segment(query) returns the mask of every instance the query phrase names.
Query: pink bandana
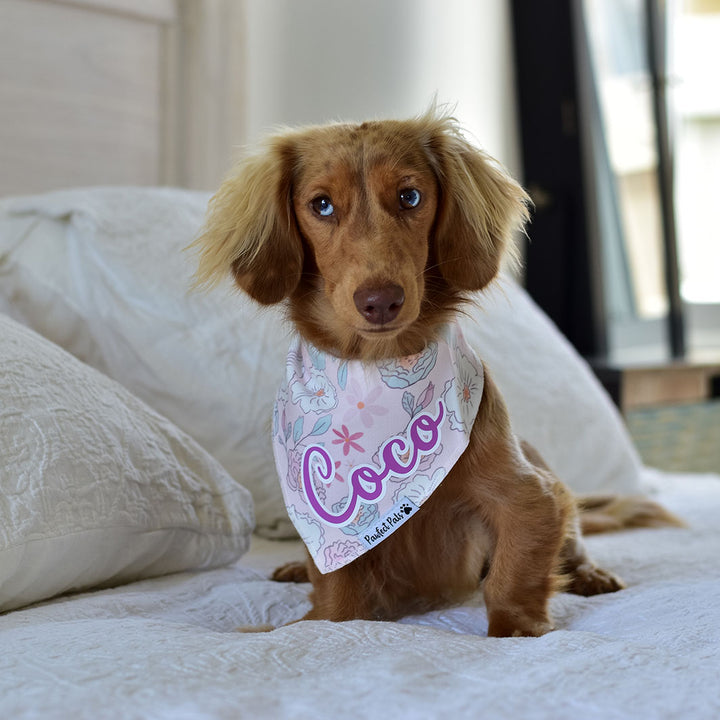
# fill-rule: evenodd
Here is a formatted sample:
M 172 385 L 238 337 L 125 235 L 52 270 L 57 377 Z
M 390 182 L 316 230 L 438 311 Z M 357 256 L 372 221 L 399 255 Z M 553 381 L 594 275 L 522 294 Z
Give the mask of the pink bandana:
M 288 513 L 322 574 L 344 566 L 382 541 L 414 514 L 439 485 L 465 449 L 483 393 L 483 364 L 466 344 L 457 324 L 446 327 L 442 338 L 430 345 L 420 354 L 370 364 L 343 360 L 321 352 L 296 337 L 288 353 L 286 379 L 278 391 L 273 420 L 274 453 Z

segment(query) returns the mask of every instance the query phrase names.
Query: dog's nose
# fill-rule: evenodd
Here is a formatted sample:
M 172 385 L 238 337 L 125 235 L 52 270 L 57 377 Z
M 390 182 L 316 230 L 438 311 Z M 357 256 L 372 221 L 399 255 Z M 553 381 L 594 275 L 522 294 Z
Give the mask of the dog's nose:
M 354 302 L 359 313 L 370 323 L 380 325 L 390 322 L 397 317 L 405 300 L 404 291 L 401 286 L 394 284 L 388 284 L 378 287 L 361 287 L 354 294 Z

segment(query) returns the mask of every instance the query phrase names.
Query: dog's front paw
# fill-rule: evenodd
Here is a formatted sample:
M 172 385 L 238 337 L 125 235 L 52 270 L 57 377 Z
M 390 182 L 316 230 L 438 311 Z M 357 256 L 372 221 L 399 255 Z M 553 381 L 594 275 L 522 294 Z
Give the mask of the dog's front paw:
M 576 567 L 570 576 L 567 591 L 582 596 L 590 596 L 599 594 L 615 592 L 624 588 L 625 584 L 621 579 L 609 571 L 600 568 L 589 562 L 586 562 Z
M 306 563 L 294 561 L 285 564 L 274 571 L 271 577 L 273 581 L 284 582 L 305 583 L 309 581 L 308 573 Z
M 493 637 L 538 637 L 555 629 L 547 615 L 537 618 L 533 618 L 522 612 L 515 613 L 502 610 L 489 613 L 489 623 L 488 636 Z

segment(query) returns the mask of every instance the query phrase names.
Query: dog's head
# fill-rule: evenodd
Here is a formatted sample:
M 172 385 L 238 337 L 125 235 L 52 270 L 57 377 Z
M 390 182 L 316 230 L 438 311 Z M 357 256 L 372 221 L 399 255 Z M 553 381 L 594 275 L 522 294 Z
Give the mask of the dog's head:
M 289 298 L 291 317 L 302 334 L 317 346 L 347 357 L 375 357 L 417 352 L 458 307 L 466 291 L 483 289 L 496 275 L 512 234 L 527 218 L 527 196 L 490 158 L 464 140 L 453 120 L 431 113 L 411 121 L 386 121 L 313 127 L 276 135 L 269 140 L 261 153 L 247 158 L 213 197 L 205 230 L 197 242 L 201 249 L 198 280 L 209 284 L 231 271 L 238 285 L 261 304 L 274 304 Z

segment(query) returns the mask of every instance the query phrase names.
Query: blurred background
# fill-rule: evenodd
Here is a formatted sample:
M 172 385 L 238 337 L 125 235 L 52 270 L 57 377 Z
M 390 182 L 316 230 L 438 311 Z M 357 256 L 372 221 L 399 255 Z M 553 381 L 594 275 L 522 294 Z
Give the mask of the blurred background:
M 645 453 L 676 453 L 672 458 L 645 457 L 654 466 L 719 463 L 720 448 L 720 237 L 716 216 L 720 171 L 720 0 L 392 0 L 0 0 L 0 195 L 33 193 L 65 187 L 121 184 L 178 186 L 209 191 L 216 187 L 242 149 L 279 125 L 417 115 L 436 99 L 451 106 L 469 135 L 525 184 L 535 203 L 521 281 L 593 368 L 621 408 Z

